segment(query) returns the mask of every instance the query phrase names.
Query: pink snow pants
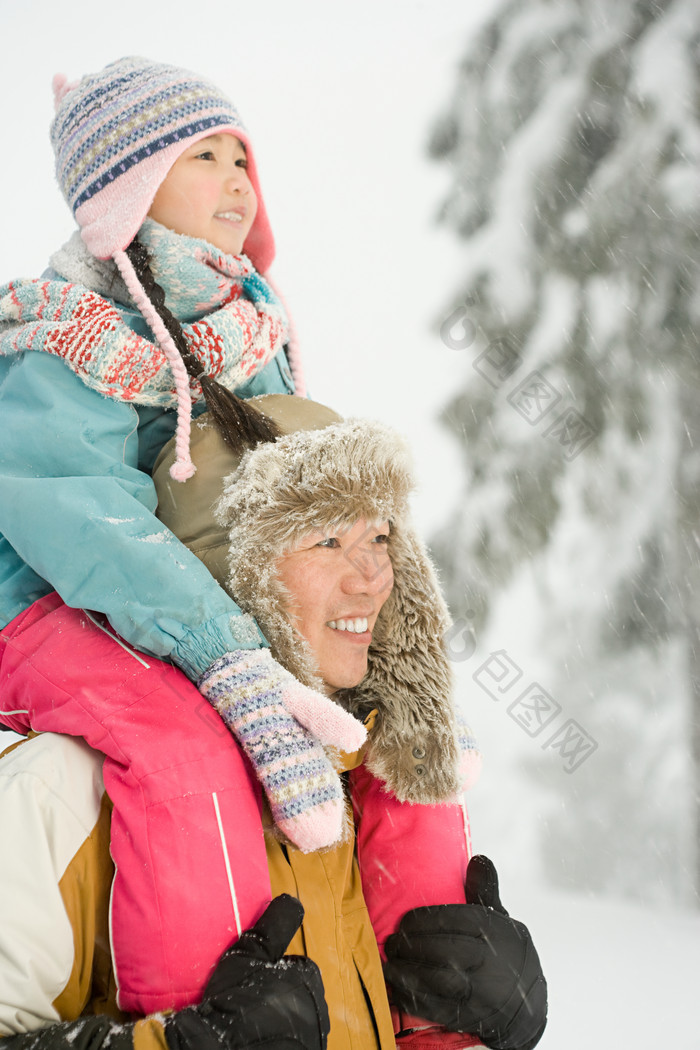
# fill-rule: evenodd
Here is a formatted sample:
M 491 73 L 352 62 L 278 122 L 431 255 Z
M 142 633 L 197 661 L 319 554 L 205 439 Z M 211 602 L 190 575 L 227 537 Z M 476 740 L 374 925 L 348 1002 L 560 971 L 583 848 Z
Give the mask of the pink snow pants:
M 248 761 L 227 728 L 187 677 L 172 665 L 135 651 L 85 611 L 68 608 L 55 593 L 36 602 L 0 632 L 0 722 L 22 734 L 29 729 L 80 736 L 104 756 L 104 785 L 112 803 L 111 850 L 116 870 L 111 902 L 112 950 L 122 1010 L 141 1015 L 197 1003 L 222 951 L 259 917 L 272 896 L 261 819 L 261 791 Z M 357 852 L 365 898 L 380 950 L 406 910 L 423 905 L 464 902 L 465 873 L 470 851 L 466 814 L 460 804 L 424 806 L 399 803 L 362 764 L 349 774 L 357 834 Z
M 461 804 L 421 805 L 398 802 L 368 770 L 364 764 L 350 772 L 350 786 L 356 826 L 356 848 L 364 895 L 381 955 L 385 960 L 384 945 L 388 936 L 395 931 L 401 918 L 408 910 L 426 905 L 465 903 L 466 868 L 471 855 L 467 815 Z
M 387 937 L 395 931 L 402 916 L 410 909 L 427 905 L 465 903 L 466 868 L 471 855 L 471 843 L 467 813 L 461 802 L 429 806 L 398 802 L 362 764 L 349 774 L 357 833 L 357 853 L 364 895 L 382 958 L 386 958 L 384 948 Z M 400 1045 L 407 1050 L 443 1050 L 483 1045 L 476 1037 L 449 1032 L 422 1019 L 405 1013 L 392 1004 L 391 1010 L 395 1033 L 414 1027 L 424 1029 L 402 1039 Z
M 116 868 L 111 907 L 112 946 L 121 1009 L 142 1015 L 199 1001 L 209 976 L 224 949 L 258 918 L 272 897 L 261 822 L 261 793 L 248 762 L 217 714 L 180 670 L 155 658 L 142 656 L 99 627 L 82 611 L 68 608 L 55 593 L 36 602 L 0 632 L 0 720 L 21 734 L 31 729 L 80 736 L 104 756 L 104 785 L 112 802 L 111 849 Z

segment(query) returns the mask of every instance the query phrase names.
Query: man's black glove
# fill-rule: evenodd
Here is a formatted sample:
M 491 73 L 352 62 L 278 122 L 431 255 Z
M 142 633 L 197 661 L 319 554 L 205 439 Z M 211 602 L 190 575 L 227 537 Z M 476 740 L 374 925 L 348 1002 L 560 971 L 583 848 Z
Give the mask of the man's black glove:
M 286 947 L 302 921 L 303 909 L 299 901 L 285 893 L 272 901 L 256 925 L 222 956 L 213 973 L 200 1004 L 169 1015 L 163 1020 L 167 1044 L 173 1050 L 249 1050 L 265 1046 L 265 1050 L 325 1050 L 330 1026 L 320 973 L 315 963 L 300 956 L 282 957 Z M 120 1024 L 107 1016 L 93 1016 L 54 1025 L 35 1031 L 0 1040 L 1 1050 L 133 1050 L 135 1023 Z
M 166 1018 L 165 1033 L 168 1044 L 173 1050 L 250 1050 L 264 1046 L 266 1050 L 325 1050 L 330 1026 L 320 971 L 314 962 L 301 956 L 282 956 L 304 915 L 300 902 L 285 893 L 273 900 L 255 926 L 243 934 L 238 942 L 223 954 L 205 990 L 202 1002 L 197 1007 L 188 1007 Z
M 530 1050 L 537 1045 L 545 1029 L 547 1012 L 547 990 L 539 959 L 526 926 L 510 918 L 499 900 L 497 872 L 490 859 L 475 855 L 467 867 L 466 904 L 421 907 L 408 912 L 402 919 L 397 932 L 387 939 L 385 977 L 400 1008 L 452 1030 L 473 1034 L 495 1050 Z

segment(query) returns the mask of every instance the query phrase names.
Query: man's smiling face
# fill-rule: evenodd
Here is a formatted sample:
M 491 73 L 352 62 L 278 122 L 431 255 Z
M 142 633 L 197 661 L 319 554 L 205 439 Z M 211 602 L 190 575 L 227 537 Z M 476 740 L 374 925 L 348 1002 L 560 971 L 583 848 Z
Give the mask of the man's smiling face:
M 361 519 L 345 531 L 331 534 L 319 532 L 308 535 L 292 550 L 282 555 L 276 563 L 276 575 L 289 594 L 285 611 L 292 624 L 306 640 L 315 656 L 319 672 L 329 693 L 359 684 L 367 670 L 368 652 L 376 619 L 393 586 L 393 572 L 390 554 L 389 522 L 374 526 Z

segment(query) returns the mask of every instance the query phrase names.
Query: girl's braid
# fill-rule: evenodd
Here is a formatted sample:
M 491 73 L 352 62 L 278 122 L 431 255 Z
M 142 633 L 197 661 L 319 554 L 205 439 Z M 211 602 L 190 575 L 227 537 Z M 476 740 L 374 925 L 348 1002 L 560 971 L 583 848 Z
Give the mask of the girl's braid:
M 274 441 L 280 434 L 279 428 L 272 420 L 237 396 L 205 372 L 203 365 L 191 350 L 182 326 L 165 304 L 165 294 L 161 286 L 156 282 L 151 269 L 148 251 L 136 238 L 126 249 L 126 253 L 147 296 L 160 317 L 181 356 L 188 374 L 200 382 L 207 407 L 218 430 L 231 449 L 239 455 L 247 448 L 262 442 Z

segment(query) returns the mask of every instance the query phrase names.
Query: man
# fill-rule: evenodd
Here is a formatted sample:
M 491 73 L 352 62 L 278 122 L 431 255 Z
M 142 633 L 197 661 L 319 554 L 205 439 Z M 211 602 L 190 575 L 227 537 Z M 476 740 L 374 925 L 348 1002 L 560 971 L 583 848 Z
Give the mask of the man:
M 261 625 L 279 662 L 301 682 L 328 693 L 370 725 L 369 743 L 361 753 L 336 760 L 355 810 L 356 834 L 329 851 L 305 853 L 280 840 L 272 804 L 261 811 L 272 894 L 286 892 L 306 905 L 306 918 L 289 945 L 301 978 L 281 998 L 300 996 L 317 1035 L 295 1033 L 289 1011 L 277 1010 L 281 1027 L 267 1035 L 270 1046 L 317 1045 L 324 1024 L 308 956 L 320 965 L 330 1014 L 330 1047 L 351 1048 L 428 1047 L 488 1045 L 509 1050 L 524 1050 L 539 1041 L 547 1014 L 544 982 L 529 934 L 502 912 L 492 870 L 481 863 L 471 868 L 465 897 L 466 854 L 460 808 L 448 803 L 459 786 L 459 731 L 449 697 L 449 669 L 441 646 L 445 614 L 429 564 L 407 521 L 410 475 L 403 450 L 386 428 L 340 421 L 334 414 L 296 398 L 261 398 L 261 410 L 275 419 L 284 436 L 247 454 L 227 483 L 216 524 L 208 511 L 233 463 L 213 429 L 196 430 L 192 451 L 199 468 L 195 485 L 172 487 L 167 481 L 167 456 L 155 469 L 162 518 L 202 559 Z M 90 974 L 96 961 L 105 964 L 107 874 L 101 874 L 86 909 L 83 881 L 73 881 L 72 895 L 94 919 L 81 918 L 72 968 L 67 953 L 58 970 Z M 121 1033 L 128 1046 L 164 1039 L 168 1046 L 202 1045 L 201 1016 L 211 1017 L 209 985 L 202 1006 L 175 1013 L 170 1021 L 146 1020 Z M 98 987 L 89 977 L 70 1006 L 62 989 L 49 1003 L 52 1010 L 25 1018 L 16 1004 L 6 1032 L 30 1030 L 43 1021 L 79 1016 Z M 255 1046 L 256 1032 L 242 1022 L 238 1006 L 219 1008 L 223 987 L 215 969 L 215 1007 L 228 1018 L 223 1046 Z M 104 806 L 93 753 L 85 751 L 85 776 L 94 778 L 92 814 L 80 818 L 91 842 L 106 838 Z M 276 769 L 257 748 L 270 734 L 245 732 L 239 735 L 273 803 L 274 779 L 260 774 Z M 285 968 L 276 960 L 294 924 L 266 911 L 264 932 L 275 929 L 265 974 Z M 45 737 L 21 746 L 9 759 L 21 796 L 28 795 L 26 751 L 52 747 Z M 32 957 L 58 961 L 58 938 L 42 942 L 45 929 L 40 923 Z M 212 690 L 210 698 L 229 725 L 241 724 L 241 710 Z M 396 1002 L 391 1018 L 379 953 L 386 945 L 388 975 Z M 46 1046 L 59 1047 L 76 1038 L 72 1029 L 62 1038 L 59 1026 L 45 1031 Z M 16 953 L 24 932 L 4 937 L 0 926 L 0 950 Z M 241 817 L 259 816 L 253 793 L 240 799 Z M 403 1025 L 399 1006 L 430 1019 Z M 244 935 L 232 955 L 238 967 L 249 943 Z M 245 711 L 245 724 L 262 725 L 258 708 Z M 189 897 L 206 896 L 207 886 L 187 885 Z M 109 1027 L 93 1034 L 96 1047 L 109 1035 Z M 224 991 L 236 1001 L 241 989 L 226 984 Z M 48 838 L 41 817 L 35 838 Z M 485 929 L 494 954 L 484 956 Z M 234 885 L 240 872 L 234 865 L 228 872 Z M 467 748 L 467 765 L 473 764 L 474 748 Z M 0 886 L 10 881 L 0 866 Z

